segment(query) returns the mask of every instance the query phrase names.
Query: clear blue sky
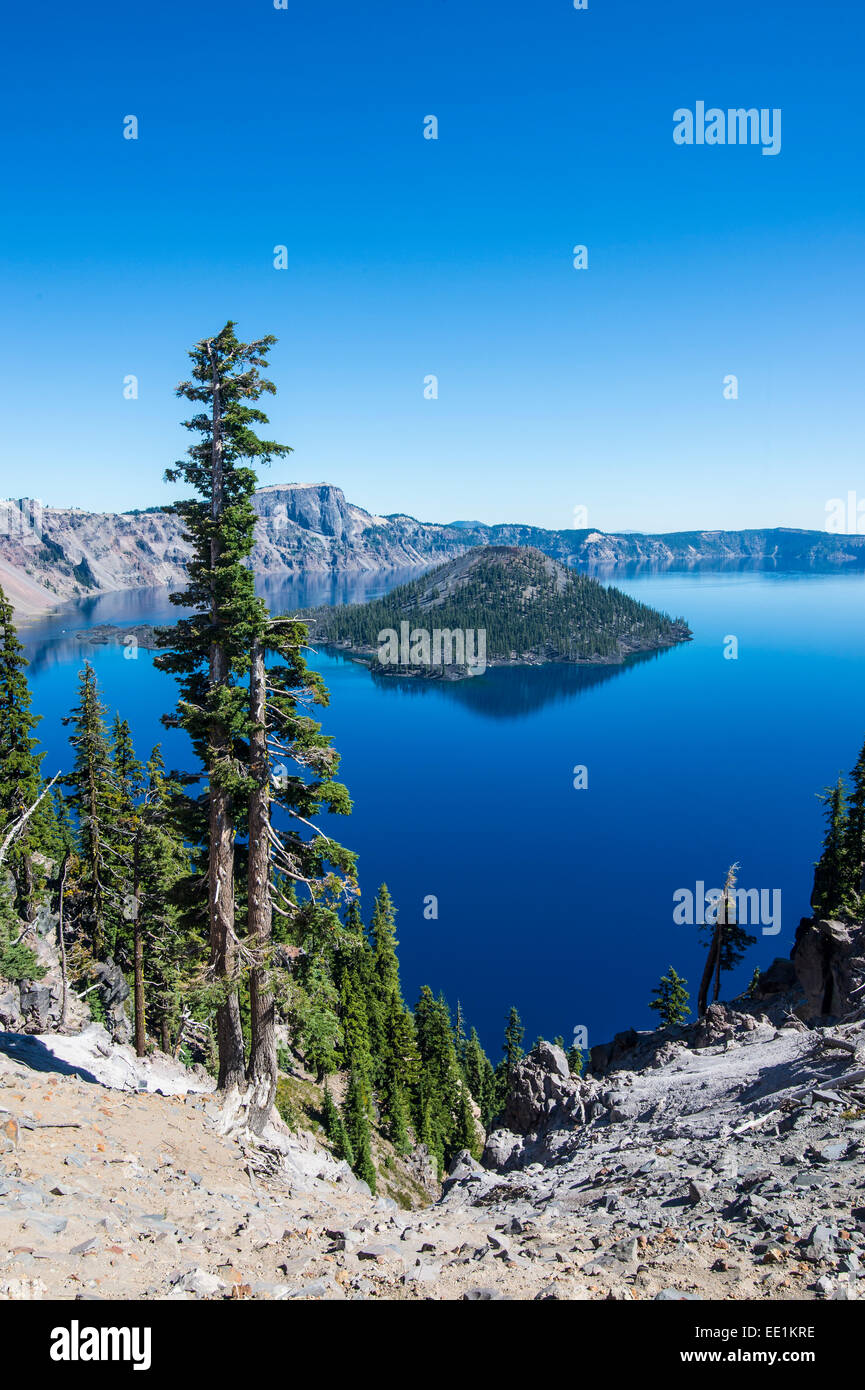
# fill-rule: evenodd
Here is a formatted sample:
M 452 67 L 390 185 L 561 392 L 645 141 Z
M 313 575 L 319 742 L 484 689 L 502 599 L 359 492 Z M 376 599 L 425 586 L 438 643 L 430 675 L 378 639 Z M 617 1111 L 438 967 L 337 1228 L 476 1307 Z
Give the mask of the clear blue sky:
M 275 332 L 273 434 L 297 449 L 263 481 L 332 481 L 370 510 L 568 526 L 578 503 L 600 529 L 824 525 L 826 499 L 865 489 L 863 458 L 863 22 L 860 6 L 847 2 L 591 0 L 583 13 L 568 0 L 287 0 L 225 0 L 73 5 L 54 1 L 7 12 L 2 59 L 4 330 L 0 347 L 4 405 L 0 493 L 108 509 L 153 505 L 169 497 L 161 472 L 189 443 L 172 389 L 186 370 L 186 347 L 233 317 L 245 337 Z M 753 148 L 674 146 L 672 112 L 700 100 L 709 105 L 782 108 L 782 153 L 770 158 Z M 574 244 L 589 246 L 589 270 L 572 269 Z M 739 400 L 722 399 L 725 374 L 739 376 Z M 140 399 L 123 400 L 123 377 L 138 375 Z M 139 140 L 122 139 L 122 118 L 139 117 Z M 422 139 L 423 117 L 439 118 L 439 141 Z M 288 246 L 289 270 L 273 269 L 273 245 Z M 439 400 L 423 399 L 423 378 L 439 376 Z

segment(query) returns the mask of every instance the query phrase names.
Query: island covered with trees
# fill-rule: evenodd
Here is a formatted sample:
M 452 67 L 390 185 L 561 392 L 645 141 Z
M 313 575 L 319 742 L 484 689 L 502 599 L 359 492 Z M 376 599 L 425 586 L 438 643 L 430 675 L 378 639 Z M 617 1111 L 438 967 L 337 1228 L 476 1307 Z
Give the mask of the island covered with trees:
M 456 678 L 477 673 L 491 665 L 527 665 L 554 662 L 589 664 L 621 664 L 629 654 L 663 649 L 690 639 L 690 630 L 683 618 L 672 618 L 529 547 L 492 546 L 475 549 L 368 603 L 311 609 L 296 615 L 308 623 L 312 642 L 350 652 L 381 673 Z

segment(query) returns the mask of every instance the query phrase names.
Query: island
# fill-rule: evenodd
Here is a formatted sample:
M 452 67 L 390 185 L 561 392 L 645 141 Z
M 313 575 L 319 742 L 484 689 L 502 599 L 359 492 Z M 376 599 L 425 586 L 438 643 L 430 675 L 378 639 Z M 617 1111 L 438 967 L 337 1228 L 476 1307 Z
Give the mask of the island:
M 661 650 L 689 640 L 692 634 L 684 619 L 670 617 L 547 556 L 533 547 L 483 546 L 448 561 L 380 598 L 361 604 L 303 610 L 297 615 L 309 625 L 311 642 L 349 654 L 379 674 L 453 680 L 483 673 L 490 666 L 538 665 L 553 662 L 606 665 L 621 664 L 630 654 Z

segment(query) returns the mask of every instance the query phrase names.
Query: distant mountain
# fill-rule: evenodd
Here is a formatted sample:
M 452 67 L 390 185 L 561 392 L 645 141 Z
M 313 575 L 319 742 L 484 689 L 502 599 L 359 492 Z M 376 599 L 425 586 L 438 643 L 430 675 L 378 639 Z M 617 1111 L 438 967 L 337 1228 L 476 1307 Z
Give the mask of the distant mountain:
M 663 567 L 734 561 L 759 562 L 782 569 L 821 566 L 865 567 L 865 536 L 785 529 L 677 532 L 664 535 L 610 534 L 591 529 L 553 531 L 521 524 L 487 525 L 466 520 L 447 525 L 424 523 L 401 512 L 379 517 L 348 501 L 340 489 L 328 484 L 285 484 L 260 488 L 253 501 L 258 517 L 252 567 L 262 573 L 355 572 L 429 566 L 478 546 L 532 546 L 564 564 L 609 567 L 635 563 Z M 19 612 L 35 614 L 56 606 L 61 601 L 101 591 L 180 584 L 190 552 L 179 521 L 169 510 L 151 509 L 122 513 L 90 513 L 77 508 L 44 508 L 24 502 L 0 502 L 0 582 Z
M 689 639 L 691 634 L 683 619 L 673 620 L 626 595 L 548 557 L 534 547 L 478 547 L 370 603 L 313 609 L 307 612 L 313 641 L 359 654 L 379 673 L 457 678 L 490 665 L 520 665 L 553 662 L 620 665 L 629 653 L 655 651 Z

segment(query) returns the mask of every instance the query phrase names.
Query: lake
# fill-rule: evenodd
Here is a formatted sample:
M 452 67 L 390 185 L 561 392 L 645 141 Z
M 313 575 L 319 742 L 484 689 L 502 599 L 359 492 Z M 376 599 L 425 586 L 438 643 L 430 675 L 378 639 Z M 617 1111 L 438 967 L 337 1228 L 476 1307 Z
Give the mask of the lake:
M 499 668 L 458 684 L 374 678 L 360 665 L 333 654 L 313 658 L 332 694 L 322 719 L 343 757 L 340 774 L 354 798 L 354 814 L 334 825 L 341 842 L 358 851 L 366 918 L 378 883 L 387 881 L 397 906 L 404 992 L 411 1004 L 424 982 L 462 1007 L 495 1062 L 509 1006 L 516 1003 L 526 1027 L 526 1043 L 586 1027 L 590 1046 L 628 1026 L 651 1027 L 650 991 L 671 963 L 687 978 L 694 998 L 704 958 L 698 929 L 673 922 L 673 895 L 698 883 L 720 888 L 729 863 L 740 862 L 740 887 L 781 891 L 781 923 L 768 926 L 722 993 L 727 997 L 746 986 L 754 968 L 789 953 L 800 917 L 808 913 L 812 874 L 824 830 L 818 792 L 853 765 L 865 736 L 865 575 L 789 573 L 737 569 L 603 575 L 636 598 L 688 620 L 695 638 L 688 644 L 615 667 Z M 122 646 L 85 646 L 74 633 L 97 623 L 169 622 L 177 615 L 163 591 L 139 590 L 80 601 L 53 617 L 22 627 L 49 776 L 72 761 L 61 719 L 77 700 L 75 676 L 87 655 L 98 675 L 104 700 L 130 720 L 140 756 L 161 740 L 169 767 L 191 767 L 185 735 L 163 730 L 158 718 L 175 703 L 175 682 L 154 669 L 147 651 L 129 661 Z M 391 574 L 265 582 L 261 588 L 273 610 L 374 597 L 410 576 Z M 576 790 L 574 768 L 586 767 L 587 787 Z M 431 897 L 438 917 L 424 916 Z

